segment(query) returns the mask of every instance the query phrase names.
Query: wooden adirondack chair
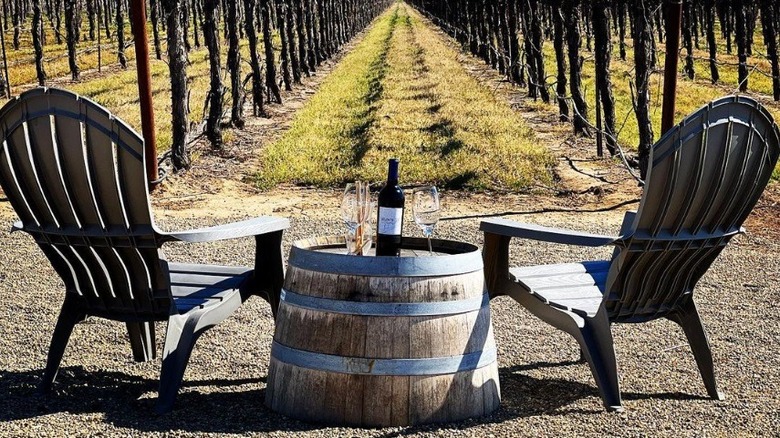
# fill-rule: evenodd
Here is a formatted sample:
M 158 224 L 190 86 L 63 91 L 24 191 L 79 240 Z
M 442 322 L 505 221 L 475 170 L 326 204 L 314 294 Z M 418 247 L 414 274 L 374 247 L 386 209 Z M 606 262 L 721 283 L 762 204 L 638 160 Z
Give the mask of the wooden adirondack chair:
M 610 323 L 639 323 L 665 317 L 679 324 L 686 334 L 709 395 L 716 399 L 723 399 L 716 383 L 710 347 L 693 298 L 694 287 L 732 237 L 742 232 L 741 225 L 761 195 L 776 165 L 780 148 L 780 134 L 770 115 L 760 104 L 746 97 L 728 97 L 713 102 L 691 115 L 669 132 L 652 149 L 649 170 L 638 213 L 627 213 L 619 237 L 595 235 L 519 223 L 502 219 L 485 220 L 480 224 L 485 236 L 484 254 L 487 283 L 491 296 L 509 295 L 542 320 L 570 334 L 577 340 L 594 376 L 605 406 L 610 410 L 622 410 Z M 612 245 L 616 247 L 611 260 L 511 268 L 507 259 L 510 237 L 589 247 Z
M 156 411 L 163 413 L 172 409 L 194 343 L 202 332 L 226 318 L 253 293 L 268 299 L 275 313 L 284 273 L 281 245 L 282 233 L 289 225 L 287 218 L 263 217 L 232 224 L 181 232 L 166 233 L 157 229 L 151 215 L 145 170 L 142 139 L 134 130 L 96 103 L 67 91 L 48 88 L 38 88 L 24 93 L 6 104 L 0 111 L 0 132 L 3 140 L 0 155 L 0 184 L 21 221 L 13 229 L 25 231 L 33 237 L 65 284 L 65 299 L 53 336 L 40 391 L 50 390 L 74 325 L 90 315 L 126 322 L 135 359 L 141 362 L 155 357 L 153 321 L 168 321 L 162 364 L 160 388 Z M 168 263 L 160 247 L 167 241 L 204 242 L 255 235 L 257 247 L 254 268 Z

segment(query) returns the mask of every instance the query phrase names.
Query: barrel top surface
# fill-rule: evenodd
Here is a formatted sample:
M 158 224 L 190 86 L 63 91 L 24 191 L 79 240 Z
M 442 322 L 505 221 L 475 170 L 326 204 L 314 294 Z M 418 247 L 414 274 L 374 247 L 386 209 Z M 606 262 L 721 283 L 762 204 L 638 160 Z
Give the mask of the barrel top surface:
M 401 256 L 358 256 L 346 254 L 345 240 L 343 236 L 325 236 L 299 240 L 293 243 L 290 253 L 289 265 L 300 269 L 348 275 L 387 277 L 430 277 L 462 274 L 482 270 L 482 257 L 478 247 L 469 243 L 439 239 L 431 239 L 434 255 L 429 255 L 427 239 L 408 237 L 403 237 Z

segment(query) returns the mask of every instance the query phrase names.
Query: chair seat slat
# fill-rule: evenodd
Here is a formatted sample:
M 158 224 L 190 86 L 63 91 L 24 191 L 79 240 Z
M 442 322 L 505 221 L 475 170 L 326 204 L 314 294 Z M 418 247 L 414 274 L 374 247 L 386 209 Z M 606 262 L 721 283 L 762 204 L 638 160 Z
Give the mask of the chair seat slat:
M 610 265 L 610 261 L 597 261 L 595 262 L 562 264 L 552 265 L 540 265 L 532 268 L 528 267 L 511 269 L 510 274 L 513 280 L 517 282 L 529 293 L 546 304 L 557 308 L 586 316 L 594 315 L 603 299 L 608 270 Z

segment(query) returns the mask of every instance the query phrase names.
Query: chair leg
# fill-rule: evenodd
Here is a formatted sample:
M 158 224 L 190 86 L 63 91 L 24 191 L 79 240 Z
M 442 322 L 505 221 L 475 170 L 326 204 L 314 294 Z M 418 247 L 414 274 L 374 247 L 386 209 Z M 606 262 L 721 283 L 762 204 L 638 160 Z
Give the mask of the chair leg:
M 283 284 L 285 274 L 284 263 L 284 256 L 282 252 L 281 246 L 283 231 L 268 233 L 256 236 L 256 252 L 255 259 L 254 284 L 255 289 L 252 293 L 260 295 L 269 302 L 274 318 L 275 318 L 279 306 L 281 291 Z
M 83 321 L 86 315 L 81 306 L 67 295 L 61 309 L 52 338 L 48 354 L 47 363 L 42 380 L 38 387 L 38 393 L 43 394 L 48 393 L 51 389 L 52 384 L 55 379 L 70 336 L 75 325 L 79 322 Z
M 711 351 L 706 333 L 695 304 L 692 298 L 687 301 L 680 311 L 667 317 L 681 326 L 687 338 L 692 350 L 695 359 L 709 396 L 716 400 L 722 400 L 726 397 L 718 389 L 714 371 L 714 365 Z
M 126 323 L 133 355 L 136 362 L 145 362 L 156 358 L 156 349 L 154 327 L 154 322 L 130 322 Z
M 603 307 L 594 318 L 586 318 L 584 325 L 575 336 L 580 344 L 582 354 L 588 363 L 598 387 L 604 406 L 610 411 L 623 412 L 619 386 L 617 366 L 609 320 Z
M 157 404 L 155 410 L 159 414 L 164 414 L 172 410 L 177 394 L 182 382 L 184 373 L 193 347 L 201 331 L 195 331 L 198 318 L 193 315 L 171 315 L 169 319 L 162 359 L 162 367 L 160 379 L 160 386 Z

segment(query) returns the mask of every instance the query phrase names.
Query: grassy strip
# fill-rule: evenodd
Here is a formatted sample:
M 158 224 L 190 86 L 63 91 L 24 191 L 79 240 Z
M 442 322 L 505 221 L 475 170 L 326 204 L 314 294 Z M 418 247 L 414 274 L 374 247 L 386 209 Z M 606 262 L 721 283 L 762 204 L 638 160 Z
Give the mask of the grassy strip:
M 320 90 L 298 114 L 291 128 L 284 137 L 264 150 L 257 182 L 262 189 L 281 183 L 326 186 L 336 186 L 357 178 L 380 182 L 385 176 L 387 159 L 396 156 L 402 160 L 402 178 L 405 183 L 435 183 L 445 187 L 479 189 L 496 188 L 523 189 L 539 181 L 549 183 L 552 160 L 544 148 L 534 144 L 533 134 L 506 103 L 498 101 L 491 91 L 469 76 L 457 60 L 457 53 L 447 46 L 420 21 L 419 15 L 406 5 L 398 4 L 377 21 L 365 38 L 341 63 L 323 84 Z
M 269 188 L 281 182 L 324 185 L 362 177 L 356 170 L 355 165 L 361 161 L 368 143 L 366 137 L 368 130 L 374 119 L 376 101 L 381 95 L 382 78 L 386 70 L 386 55 L 398 18 L 397 8 L 379 19 L 361 43 L 341 61 L 339 65 L 322 84 L 319 91 L 297 115 L 291 128 L 284 137 L 263 151 L 262 155 L 261 170 L 256 179 L 259 188 Z

